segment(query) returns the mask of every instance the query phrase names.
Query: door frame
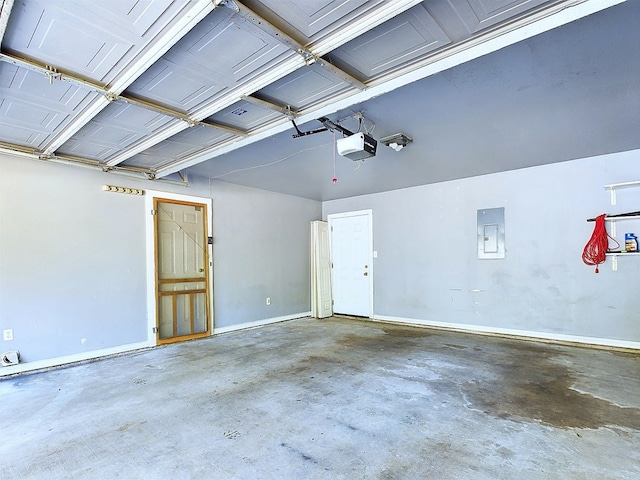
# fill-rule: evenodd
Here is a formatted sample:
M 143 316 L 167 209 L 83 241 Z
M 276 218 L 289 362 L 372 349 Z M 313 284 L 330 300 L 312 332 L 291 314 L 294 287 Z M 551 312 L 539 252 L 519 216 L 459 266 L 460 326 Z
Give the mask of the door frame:
M 206 221 L 207 237 L 213 237 L 212 214 L 212 199 L 145 189 L 145 216 L 146 238 L 146 273 L 147 283 L 146 287 L 147 307 L 147 341 L 150 346 L 159 345 L 158 337 L 155 331 L 157 319 L 156 288 L 155 227 L 153 211 L 155 198 L 188 203 L 206 204 L 207 212 Z M 209 293 L 207 300 L 209 320 L 209 335 L 213 335 L 215 323 L 213 297 L 213 257 L 212 246 L 207 241 L 208 273 L 208 279 L 207 286 Z
M 374 275 L 373 252 L 373 224 L 372 219 L 373 213 L 372 209 L 355 211 L 331 214 L 327 214 L 327 221 L 329 226 L 330 240 L 330 254 L 333 267 L 333 231 L 332 221 L 336 219 L 341 218 L 360 216 L 367 215 L 369 228 L 368 237 L 368 265 L 371 266 L 368 277 L 369 283 L 369 313 L 368 318 L 374 318 L 374 290 L 373 279 Z M 333 295 L 333 288 L 334 284 L 333 279 L 333 268 L 332 269 L 332 297 Z

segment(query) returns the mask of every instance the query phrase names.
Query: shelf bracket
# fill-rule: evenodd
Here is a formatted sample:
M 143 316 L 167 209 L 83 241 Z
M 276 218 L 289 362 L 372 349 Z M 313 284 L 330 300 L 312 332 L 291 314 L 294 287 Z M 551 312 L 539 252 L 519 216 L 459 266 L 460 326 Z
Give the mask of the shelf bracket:
M 605 184 L 605 189 L 609 189 L 610 190 L 611 198 L 611 205 L 616 205 L 617 200 L 616 195 L 616 188 L 619 187 L 640 186 L 640 181 L 632 181 L 628 182 L 625 182 L 606 185 Z

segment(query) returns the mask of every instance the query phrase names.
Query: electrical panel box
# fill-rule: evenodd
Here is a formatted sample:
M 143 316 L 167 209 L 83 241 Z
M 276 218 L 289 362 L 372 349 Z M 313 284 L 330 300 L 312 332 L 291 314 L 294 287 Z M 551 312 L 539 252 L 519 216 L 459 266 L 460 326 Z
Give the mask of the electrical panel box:
M 500 259 L 505 258 L 505 224 L 504 207 L 497 208 L 477 210 L 477 237 L 478 259 Z

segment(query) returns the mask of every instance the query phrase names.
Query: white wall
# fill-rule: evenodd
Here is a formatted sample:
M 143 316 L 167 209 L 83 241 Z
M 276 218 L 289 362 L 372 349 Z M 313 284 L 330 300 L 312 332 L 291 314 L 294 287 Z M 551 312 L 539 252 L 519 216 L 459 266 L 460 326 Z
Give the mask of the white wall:
M 214 297 L 216 317 L 216 329 L 227 329 L 235 324 L 259 322 L 265 319 L 310 313 L 310 222 L 321 218 L 321 202 L 215 181 L 211 185 L 213 202 L 214 234 Z M 267 296 L 271 301 L 270 306 L 265 305 Z
M 131 185 L 130 181 L 82 169 L 5 156 L 0 157 L 0 329 L 13 328 L 14 341 L 0 343 L 0 351 L 19 349 L 24 361 L 28 362 L 146 341 L 145 254 L 143 198 L 127 195 L 107 194 L 101 190 L 101 185 L 110 181 Z
M 327 202 L 323 203 L 323 218 L 332 213 L 368 209 L 373 209 L 374 248 L 378 253 L 374 268 L 375 317 L 459 326 L 486 331 L 511 331 L 558 338 L 565 336 L 617 340 L 609 343 L 640 342 L 640 256 L 621 258 L 617 272 L 612 272 L 610 259 L 597 275 L 581 261 L 582 250 L 595 226 L 585 220 L 601 213 L 616 213 L 640 210 L 640 187 L 618 192 L 618 206 L 612 207 L 604 184 L 640 180 L 640 151 L 633 151 L 412 188 Z M 476 210 L 505 206 L 507 254 L 505 260 L 477 260 Z M 618 239 L 623 242 L 625 231 L 640 233 L 640 219 L 618 224 Z
M 214 314 L 217 328 L 224 330 L 308 312 L 310 308 L 309 283 L 309 222 L 321 216 L 321 203 L 225 183 L 194 180 L 190 188 L 140 181 L 95 171 L 0 155 L 0 330 L 14 329 L 14 341 L 0 343 L 0 352 L 18 349 L 26 362 L 45 361 L 144 344 L 147 340 L 145 244 L 144 198 L 103 192 L 101 186 L 106 183 L 213 198 L 214 264 Z M 619 191 L 617 207 L 611 207 L 604 184 L 640 179 L 640 150 L 324 203 L 322 215 L 371 208 L 373 212 L 375 260 L 375 316 L 385 318 L 537 333 L 640 343 L 640 257 L 620 258 L 618 272 L 611 272 L 610 260 L 597 276 L 579 258 L 594 225 L 584 220 L 603 212 L 612 213 L 640 210 L 640 188 Z M 476 210 L 494 207 L 506 208 L 507 259 L 478 261 L 476 254 Z M 618 225 L 621 239 L 625 231 L 640 233 L 640 220 Z
M 19 350 L 24 361 L 46 363 L 52 359 L 90 358 L 94 352 L 112 352 L 145 345 L 151 339 L 148 331 L 146 297 L 147 274 L 145 260 L 145 203 L 143 197 L 103 192 L 101 186 L 106 183 L 213 198 L 214 264 L 214 316 L 217 326 L 232 327 L 289 315 L 304 314 L 310 310 L 309 275 L 309 222 L 320 218 L 322 205 L 318 202 L 215 182 L 194 179 L 189 188 L 139 180 L 92 170 L 26 159 L 0 154 L 0 330 L 14 329 L 14 340 L 0 343 L 0 352 Z M 272 306 L 265 306 L 265 296 L 272 296 Z M 7 367 L 0 369 L 0 375 L 8 373 Z

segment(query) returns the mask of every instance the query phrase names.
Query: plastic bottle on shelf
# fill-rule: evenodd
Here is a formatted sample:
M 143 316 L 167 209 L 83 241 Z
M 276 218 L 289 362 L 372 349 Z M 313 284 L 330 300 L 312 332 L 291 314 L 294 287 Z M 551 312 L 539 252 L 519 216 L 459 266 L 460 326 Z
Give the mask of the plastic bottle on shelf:
M 638 252 L 639 249 L 638 244 L 638 240 L 635 234 L 631 233 L 626 233 L 625 236 L 625 250 L 627 253 L 632 252 Z

